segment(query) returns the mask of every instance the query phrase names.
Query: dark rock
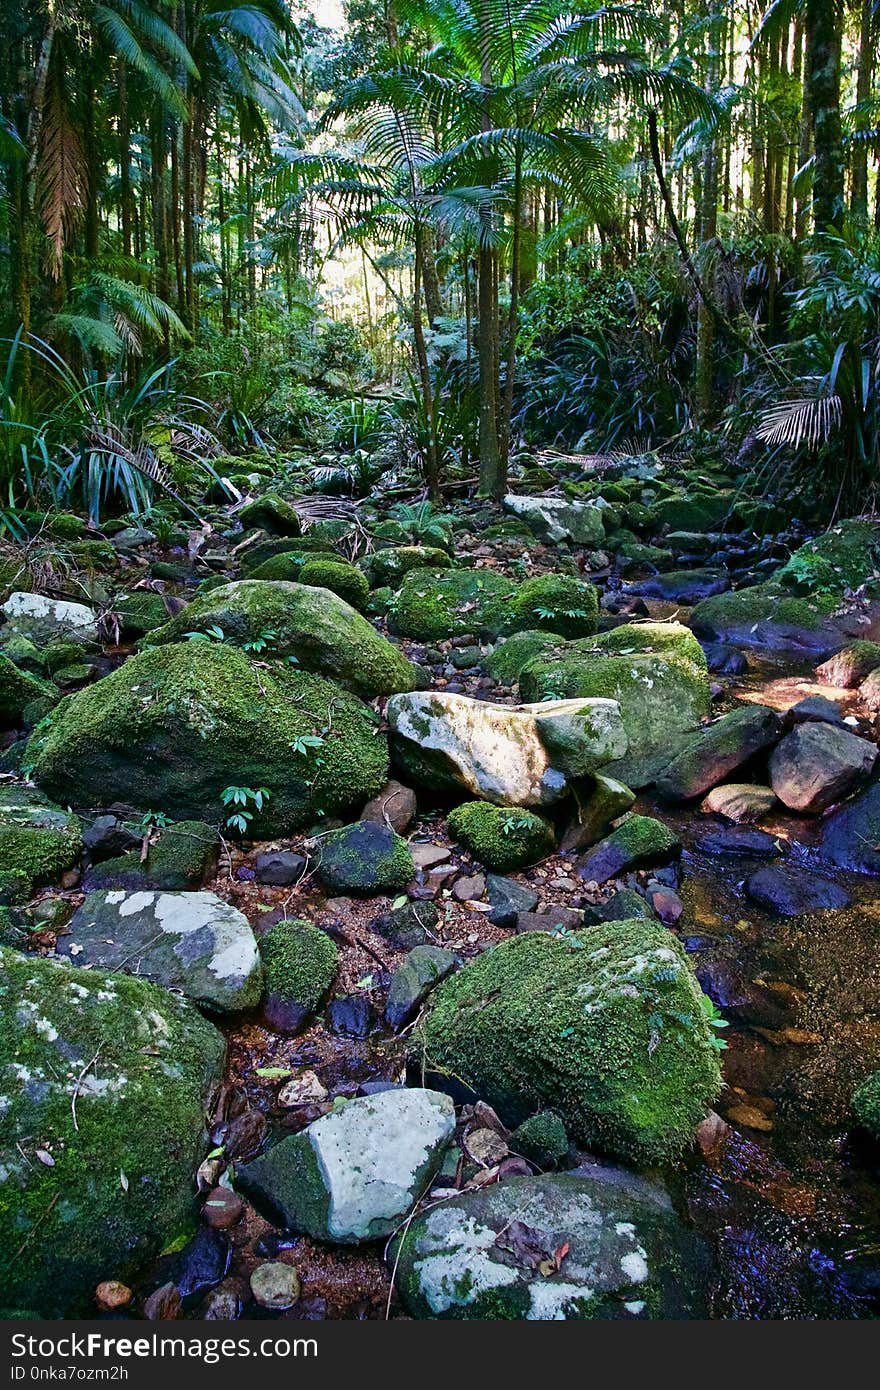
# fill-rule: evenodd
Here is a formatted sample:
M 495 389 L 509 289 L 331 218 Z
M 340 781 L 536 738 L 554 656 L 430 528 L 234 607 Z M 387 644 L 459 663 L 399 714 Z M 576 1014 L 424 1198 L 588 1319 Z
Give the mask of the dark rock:
M 385 1008 L 385 1019 L 396 1032 L 412 1019 L 432 989 L 456 969 L 457 959 L 452 953 L 436 946 L 418 946 L 410 952 L 392 977 Z
M 826 820 L 819 849 L 822 858 L 839 869 L 848 869 L 855 873 L 880 874 L 880 783 L 875 783 L 846 806 L 842 806 Z
M 306 859 L 301 855 L 287 851 L 267 851 L 259 854 L 255 862 L 255 879 L 260 884 L 276 886 L 292 886 L 300 881 L 306 866 Z
M 238 1319 L 241 1315 L 243 1305 L 241 1296 L 236 1288 L 216 1289 L 210 1293 L 202 1306 L 199 1317 L 204 1321 L 217 1320 L 225 1321 Z
M 198 821 L 181 821 L 163 829 L 158 839 L 150 844 L 145 859 L 139 851 L 133 851 L 92 865 L 86 872 L 84 884 L 87 891 L 98 889 L 124 889 L 130 892 L 158 889 L 172 892 L 198 889 L 216 873 L 220 846 L 220 837 L 216 827 Z
M 629 585 L 626 592 L 643 597 L 680 603 L 690 607 L 704 599 L 723 592 L 730 588 L 729 576 L 723 572 L 695 569 L 680 571 L 672 571 L 650 577 Z
M 633 815 L 589 852 L 578 864 L 578 876 L 586 882 L 594 881 L 600 885 L 629 869 L 662 862 L 680 852 L 680 840 L 664 823 L 650 817 Z
M 763 857 L 772 857 L 779 853 L 779 845 L 772 835 L 759 830 L 753 830 L 738 826 L 730 826 L 707 832 L 696 840 L 695 848 L 704 854 Z
M 364 1038 L 368 1036 L 374 1019 L 374 1014 L 369 998 L 363 994 L 337 998 L 330 1002 L 326 1012 L 331 1031 L 336 1034 L 356 1038 Z
M 706 658 L 708 670 L 713 673 L 735 675 L 743 674 L 748 668 L 748 662 L 744 654 L 736 648 L 728 644 L 722 643 L 702 642 Z
M 877 759 L 877 747 L 845 729 L 822 723 L 799 724 L 781 740 L 770 758 L 769 768 L 772 787 L 779 800 L 790 809 L 804 813 L 818 814 L 862 786 L 868 779 Z
M 649 883 L 646 892 L 647 897 L 654 912 L 665 925 L 672 926 L 678 922 L 684 912 L 684 904 L 675 890 L 658 883 Z
M 389 827 L 370 821 L 360 821 L 331 832 L 321 839 L 317 872 L 322 883 L 333 892 L 369 896 L 402 889 L 413 878 L 415 871 L 412 856 L 406 842 Z
M 616 892 L 604 903 L 588 908 L 585 915 L 589 922 L 607 921 L 624 921 L 638 918 L 649 919 L 655 917 L 651 907 L 642 895 L 632 889 L 622 888 Z
M 843 720 L 839 708 L 835 702 L 823 696 L 815 695 L 806 697 L 798 702 L 788 710 L 785 716 L 785 723 L 793 725 L 812 721 L 827 723 L 833 725 L 843 725 Z
M 738 963 L 722 957 L 701 958 L 696 965 L 696 975 L 702 989 L 724 1014 L 743 1022 L 776 1029 L 785 1026 L 789 1020 L 784 1008 L 773 994 L 747 978 L 744 968 Z
M 816 910 L 841 908 L 850 904 L 850 898 L 843 888 L 831 881 L 815 876 L 800 868 L 779 866 L 768 866 L 756 872 L 746 881 L 746 891 L 749 898 L 768 910 L 784 917 L 792 917 Z
M 406 950 L 435 941 L 440 915 L 436 906 L 430 900 L 416 903 L 408 903 L 376 917 L 371 923 L 370 930 L 386 939 L 394 949 Z
M 245 1206 L 239 1194 L 230 1188 L 219 1185 L 209 1193 L 202 1208 L 202 1218 L 209 1227 L 216 1230 L 225 1230 L 235 1225 L 241 1218 Z
M 657 789 L 661 796 L 672 801 L 689 800 L 702 795 L 718 784 L 727 780 L 734 771 L 777 740 L 782 732 L 782 723 L 775 711 L 761 705 L 745 705 L 722 717 L 714 723 L 688 737 L 683 748 L 667 767 L 657 782 Z
M 168 1274 L 183 1301 L 205 1292 L 222 1281 L 227 1274 L 231 1260 L 231 1247 L 228 1235 L 223 1231 L 204 1226 L 173 1259 Z
M 529 887 L 510 878 L 490 873 L 486 875 L 486 891 L 492 910 L 488 915 L 490 923 L 503 928 L 515 928 L 518 912 L 530 912 L 538 905 L 538 894 Z
M 116 816 L 102 814 L 84 827 L 82 835 L 83 844 L 91 861 L 95 863 L 124 854 L 141 846 L 141 837 Z

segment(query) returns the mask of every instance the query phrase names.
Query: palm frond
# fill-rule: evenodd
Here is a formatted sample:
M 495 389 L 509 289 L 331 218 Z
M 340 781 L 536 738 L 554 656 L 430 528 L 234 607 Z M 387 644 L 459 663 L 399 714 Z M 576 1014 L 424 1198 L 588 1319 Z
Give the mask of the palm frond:
M 771 445 L 786 445 L 796 449 L 804 447 L 814 452 L 824 445 L 842 421 L 842 402 L 839 396 L 827 395 L 819 397 L 784 401 L 773 406 L 764 413 L 757 431 L 758 438 Z

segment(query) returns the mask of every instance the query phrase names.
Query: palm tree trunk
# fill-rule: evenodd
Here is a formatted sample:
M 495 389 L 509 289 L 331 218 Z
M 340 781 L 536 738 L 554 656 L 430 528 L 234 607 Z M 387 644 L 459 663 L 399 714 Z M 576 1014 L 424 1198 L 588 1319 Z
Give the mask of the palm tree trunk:
M 814 232 L 820 232 L 831 226 L 838 226 L 844 205 L 844 172 L 840 104 L 841 21 L 837 0 L 806 0 L 805 23 L 807 42 L 805 72 L 809 97 L 814 147 L 813 216 Z
M 863 109 L 870 100 L 873 75 L 875 52 L 873 24 L 874 0 L 862 0 L 860 19 L 860 33 L 857 63 L 856 102 L 860 109 L 857 127 L 862 128 L 866 123 Z M 866 222 L 868 217 L 868 141 L 859 138 L 853 144 L 852 167 L 851 210 L 854 218 Z

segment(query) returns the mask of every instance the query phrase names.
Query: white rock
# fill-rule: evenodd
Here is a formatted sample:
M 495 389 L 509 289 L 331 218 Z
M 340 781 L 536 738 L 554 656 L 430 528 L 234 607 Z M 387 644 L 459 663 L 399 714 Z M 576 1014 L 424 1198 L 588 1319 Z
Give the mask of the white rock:
M 65 600 L 54 599 L 41 594 L 17 591 L 12 593 L 0 609 L 5 615 L 9 623 L 25 632 L 33 631 L 47 640 L 62 633 L 92 641 L 97 634 L 96 613 L 85 605 Z
M 552 805 L 566 792 L 568 776 L 580 777 L 611 761 L 624 756 L 628 743 L 617 702 L 603 699 L 573 699 L 514 706 L 476 700 L 454 693 L 423 691 L 396 695 L 387 702 L 386 717 L 396 737 L 411 745 L 419 760 L 480 798 L 501 805 L 536 807 Z

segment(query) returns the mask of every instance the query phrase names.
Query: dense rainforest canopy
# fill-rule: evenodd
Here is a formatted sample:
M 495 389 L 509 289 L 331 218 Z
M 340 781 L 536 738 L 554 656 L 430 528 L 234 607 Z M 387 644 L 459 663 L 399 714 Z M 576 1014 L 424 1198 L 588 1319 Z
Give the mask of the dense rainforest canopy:
M 230 5 L 209 0 L 6 0 L 0 74 L 0 322 L 4 334 L 0 442 L 3 494 L 11 509 L 86 491 L 93 514 L 101 493 L 146 507 L 156 478 L 178 480 L 232 451 L 264 444 L 332 450 L 321 485 L 368 491 L 386 468 L 415 467 L 430 493 L 471 478 L 495 497 L 531 447 L 640 452 L 686 436 L 692 449 L 734 455 L 759 489 L 778 484 L 829 507 L 873 488 L 880 456 L 876 366 L 880 293 L 876 23 L 874 0 L 704 0 L 691 4 L 567 5 L 539 0 L 349 0 L 342 15 L 265 0 Z

